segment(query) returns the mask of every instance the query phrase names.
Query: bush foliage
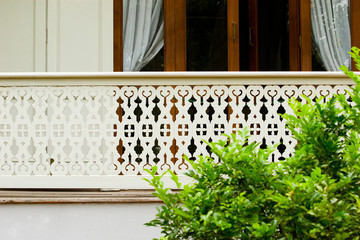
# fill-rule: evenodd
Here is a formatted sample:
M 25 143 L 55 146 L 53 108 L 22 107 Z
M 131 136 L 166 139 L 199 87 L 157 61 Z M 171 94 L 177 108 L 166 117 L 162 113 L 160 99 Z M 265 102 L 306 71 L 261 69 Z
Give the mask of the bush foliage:
M 161 226 L 163 239 L 317 239 L 359 239 L 360 227 L 360 192 L 359 188 L 360 178 L 360 77 L 342 67 L 343 72 L 357 83 L 349 92 L 352 102 L 348 102 L 344 95 L 338 95 L 330 99 L 319 98 L 314 101 L 305 97 L 305 104 L 293 99 L 289 102 L 294 114 L 287 114 L 283 116 L 297 143 L 296 149 L 292 157 L 283 161 L 269 164 L 267 160 L 275 148 L 260 149 L 257 143 L 248 143 L 249 130 L 245 129 L 238 133 L 227 136 L 227 140 L 207 143 L 222 163 L 217 165 L 211 158 L 199 156 L 197 161 L 189 161 L 193 169 L 187 175 L 195 180 L 194 184 L 181 186 L 176 175 L 170 172 L 180 191 L 173 191 L 165 187 L 155 167 L 149 172 L 152 176 L 152 180 L 147 180 L 155 189 L 155 193 L 165 204 L 159 209 L 155 219 L 148 223 L 149 226 Z M 352 55 L 360 70 L 359 49 L 353 48 Z

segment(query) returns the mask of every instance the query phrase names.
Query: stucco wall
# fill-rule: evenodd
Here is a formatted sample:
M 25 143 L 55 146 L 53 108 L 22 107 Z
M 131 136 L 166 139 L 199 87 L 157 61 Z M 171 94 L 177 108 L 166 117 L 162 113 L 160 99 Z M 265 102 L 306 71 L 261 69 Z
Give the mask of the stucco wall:
M 155 207 L 160 204 L 143 204 L 8 204 L 0 205 L 0 239 L 5 240 L 15 239 L 24 240 L 79 240 L 83 239 L 90 240 L 142 240 L 151 239 L 160 235 L 160 229 L 151 227 L 147 227 L 142 224 L 154 218 L 156 211 Z

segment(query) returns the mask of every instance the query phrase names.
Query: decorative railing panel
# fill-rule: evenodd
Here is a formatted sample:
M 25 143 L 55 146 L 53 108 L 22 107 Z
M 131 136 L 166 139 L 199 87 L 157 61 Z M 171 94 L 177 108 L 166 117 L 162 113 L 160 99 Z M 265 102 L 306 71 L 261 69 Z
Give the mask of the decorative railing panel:
M 235 84 L 215 84 L 211 81 L 206 86 L 203 81 L 198 85 L 191 78 L 188 85 L 180 84 L 174 85 L 155 80 L 153 85 L 139 86 L 132 84 L 121 84 L 121 80 L 103 86 L 87 84 L 83 86 L 58 85 L 48 86 L 4 86 L 0 88 L 0 178 L 4 176 L 64 176 L 118 176 L 119 181 L 126 176 L 147 175 L 143 170 L 157 164 L 160 173 L 170 169 L 179 174 L 189 170 L 189 165 L 181 158 L 186 155 L 193 159 L 198 155 L 212 155 L 203 140 L 215 141 L 222 137 L 222 133 L 231 133 L 249 125 L 252 135 L 250 140 L 259 142 L 262 149 L 268 145 L 280 144 L 268 161 L 283 160 L 291 155 L 296 145 L 279 114 L 292 112 L 287 103 L 289 98 L 305 95 L 311 98 L 322 96 L 326 99 L 337 93 L 344 93 L 350 84 L 312 84 L 300 85 L 302 82 L 270 84 L 248 81 Z
M 157 164 L 161 171 L 171 169 L 178 173 L 188 170 L 189 166 L 182 158 L 183 154 L 193 159 L 198 155 L 207 155 L 211 154 L 202 140 L 215 141 L 219 139 L 223 133 L 229 133 L 234 132 L 246 126 L 250 128 L 252 136 L 249 140 L 261 143 L 260 147 L 264 148 L 268 145 L 280 144 L 272 155 L 270 161 L 276 161 L 283 160 L 291 155 L 296 144 L 285 126 L 280 114 L 292 112 L 287 102 L 289 98 L 305 95 L 311 98 L 318 96 L 329 98 L 335 93 L 345 93 L 346 86 L 328 86 L 324 85 L 314 86 L 307 85 L 305 86 L 285 85 L 283 86 L 209 86 L 143 87 L 136 88 L 132 87 L 122 87 L 120 91 L 122 116 L 120 123 L 121 145 L 123 150 L 121 156 L 122 174 L 143 174 L 142 169 Z
M 118 122 L 116 111 L 118 107 L 114 93 L 118 92 L 116 87 L 1 87 L 0 93 L 0 175 L 116 175 L 115 167 L 119 168 L 117 147 L 118 141 L 114 127 Z

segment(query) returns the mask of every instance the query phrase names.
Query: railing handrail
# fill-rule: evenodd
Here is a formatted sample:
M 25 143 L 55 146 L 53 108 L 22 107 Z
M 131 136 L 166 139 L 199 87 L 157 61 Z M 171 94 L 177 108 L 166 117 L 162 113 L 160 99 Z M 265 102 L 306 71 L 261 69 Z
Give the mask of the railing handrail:
M 243 85 L 251 84 L 253 85 L 286 84 L 293 84 L 297 82 L 300 84 L 353 84 L 353 81 L 349 79 L 346 75 L 341 72 L 285 72 L 280 72 L 25 72 L 21 73 L 17 72 L 6 72 L 0 73 L 0 86 L 78 86 L 95 86 L 99 85 L 106 86 L 145 86 L 149 85 L 153 86 L 168 85 Z

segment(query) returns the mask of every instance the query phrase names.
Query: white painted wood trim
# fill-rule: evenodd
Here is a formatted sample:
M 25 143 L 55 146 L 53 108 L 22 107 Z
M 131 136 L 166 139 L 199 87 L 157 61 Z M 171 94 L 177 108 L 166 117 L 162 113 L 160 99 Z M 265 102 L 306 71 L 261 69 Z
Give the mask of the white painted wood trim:
M 49 43 L 48 41 L 47 71 L 51 72 L 68 71 L 77 71 L 78 68 L 82 71 L 113 71 L 113 0 L 77 1 L 75 5 L 70 1 L 52 0 L 48 0 L 48 33 Z M 83 10 L 83 13 L 80 18 L 76 13 Z
M 154 72 L 150 73 L 146 72 L 115 72 L 101 73 L 97 72 L 89 73 L 35 73 L 0 73 L 0 86 L 93 86 L 99 85 L 104 86 L 113 86 L 142 86 L 149 85 L 153 86 L 168 85 L 245 85 L 249 84 L 256 85 L 277 85 L 294 84 L 305 85 L 338 84 L 350 85 L 355 83 L 341 72 Z

